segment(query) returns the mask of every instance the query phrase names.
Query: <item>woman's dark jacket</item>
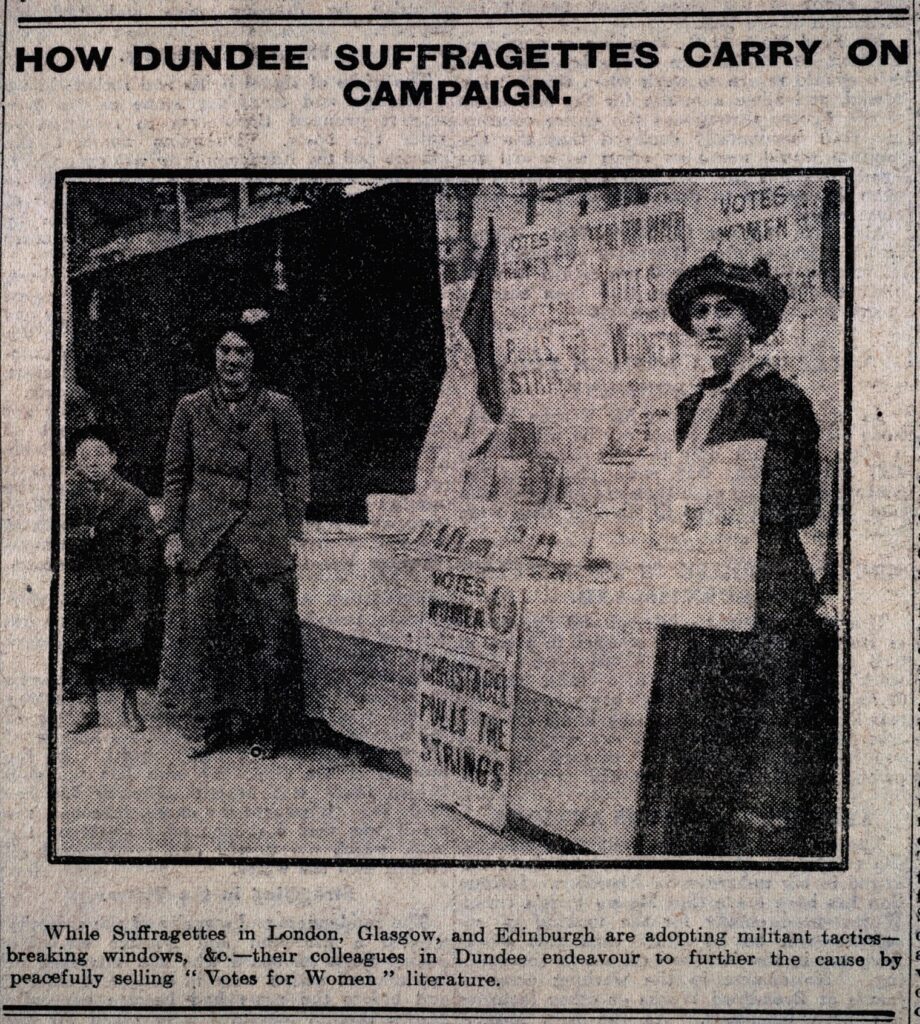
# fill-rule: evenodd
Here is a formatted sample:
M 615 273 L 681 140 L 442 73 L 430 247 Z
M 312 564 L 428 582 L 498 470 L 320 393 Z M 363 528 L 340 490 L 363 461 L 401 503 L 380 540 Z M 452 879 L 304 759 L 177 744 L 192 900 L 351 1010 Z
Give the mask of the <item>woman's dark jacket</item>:
M 817 719 L 836 678 L 832 655 L 819 664 L 816 618 L 817 584 L 797 531 L 814 523 L 820 509 L 819 429 L 808 397 L 767 363 L 758 363 L 729 387 L 706 439 L 707 446 L 749 439 L 765 439 L 756 582 L 756 621 L 751 632 L 664 626 L 660 628 L 647 727 L 636 834 L 636 852 L 644 855 L 725 856 L 808 855 L 827 842 L 834 786 L 825 754 L 833 739 L 825 735 L 829 714 Z M 703 394 L 702 387 L 678 404 L 677 445 L 684 442 Z M 826 806 L 814 807 L 820 796 Z
M 819 429 L 808 397 L 794 384 L 784 378 L 768 362 L 757 363 L 727 390 L 721 409 L 708 434 L 706 445 L 753 439 L 766 439 L 762 482 L 756 601 L 758 629 L 776 629 L 813 609 L 818 597 L 817 584 L 797 531 L 814 523 L 820 511 L 820 458 L 818 448 Z M 676 426 L 678 448 L 683 444 L 704 391 L 700 388 L 678 404 Z

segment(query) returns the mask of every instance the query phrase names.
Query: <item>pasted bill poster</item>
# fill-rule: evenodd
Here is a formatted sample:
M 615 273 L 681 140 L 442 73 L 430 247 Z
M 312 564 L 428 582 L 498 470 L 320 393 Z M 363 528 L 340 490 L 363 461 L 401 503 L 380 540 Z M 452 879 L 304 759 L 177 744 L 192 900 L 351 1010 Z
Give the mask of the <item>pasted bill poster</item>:
M 918 579 L 918 113 L 916 0 L 491 0 L 5 0 L 0 14 L 0 1015 L 4 1020 L 163 1021 L 624 1021 L 900 1024 L 920 1015 Z

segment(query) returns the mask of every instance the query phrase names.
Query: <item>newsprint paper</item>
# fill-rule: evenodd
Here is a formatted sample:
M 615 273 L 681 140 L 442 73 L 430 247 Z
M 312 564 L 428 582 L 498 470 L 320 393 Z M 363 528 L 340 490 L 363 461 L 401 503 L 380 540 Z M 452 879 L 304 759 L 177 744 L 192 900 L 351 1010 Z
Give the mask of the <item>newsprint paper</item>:
M 495 0 L 3 0 L 1 219 L 2 235 L 2 870 L 0 1016 L 21 1021 L 726 1022 L 906 1022 L 920 1015 L 920 839 L 917 431 L 917 14 L 911 0 Z

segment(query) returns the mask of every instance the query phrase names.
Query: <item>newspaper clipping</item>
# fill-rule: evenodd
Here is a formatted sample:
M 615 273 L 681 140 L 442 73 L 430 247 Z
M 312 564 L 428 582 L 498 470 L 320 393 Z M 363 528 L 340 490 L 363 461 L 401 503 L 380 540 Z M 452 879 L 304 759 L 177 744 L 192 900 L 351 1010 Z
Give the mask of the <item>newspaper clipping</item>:
M 0 172 L 2 449 L 0 1015 L 23 1020 L 714 1021 L 902 1023 L 920 1016 L 920 698 L 915 583 L 920 567 L 917 489 L 918 154 L 915 8 L 782 0 L 457 2 L 327 0 L 4 0 Z

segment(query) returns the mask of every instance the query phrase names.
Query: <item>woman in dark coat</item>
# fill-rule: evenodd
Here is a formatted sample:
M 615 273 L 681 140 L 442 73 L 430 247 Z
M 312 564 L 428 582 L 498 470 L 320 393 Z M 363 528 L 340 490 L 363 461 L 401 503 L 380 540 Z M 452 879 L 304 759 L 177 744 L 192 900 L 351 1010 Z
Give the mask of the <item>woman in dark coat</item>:
M 661 627 L 647 728 L 636 840 L 636 853 L 696 856 L 802 856 L 833 851 L 815 849 L 812 817 L 820 810 L 807 807 L 809 793 L 818 790 L 827 766 L 815 763 L 812 707 L 819 703 L 829 681 L 814 677 L 818 587 L 797 531 L 814 523 L 820 508 L 818 426 L 808 397 L 759 355 L 757 347 L 777 329 L 787 302 L 787 290 L 761 259 L 751 268 L 726 263 L 714 254 L 677 277 L 667 299 L 674 322 L 694 338 L 711 359 L 714 373 L 677 406 L 677 444 L 681 450 L 747 439 L 765 439 L 756 578 L 756 622 L 750 633 L 681 627 Z
M 165 561 L 175 574 L 161 673 L 178 703 L 189 757 L 203 757 L 225 746 L 231 737 L 231 677 L 241 675 L 251 680 L 251 753 L 263 759 L 274 758 L 286 729 L 287 702 L 296 671 L 298 636 L 296 610 L 295 551 L 309 497 L 309 467 L 301 416 L 292 398 L 261 386 L 253 371 L 257 351 L 264 350 L 268 342 L 253 320 L 239 319 L 215 338 L 215 376 L 211 386 L 182 398 L 175 411 L 164 461 Z M 242 646 L 240 662 L 225 669 L 231 638 Z

